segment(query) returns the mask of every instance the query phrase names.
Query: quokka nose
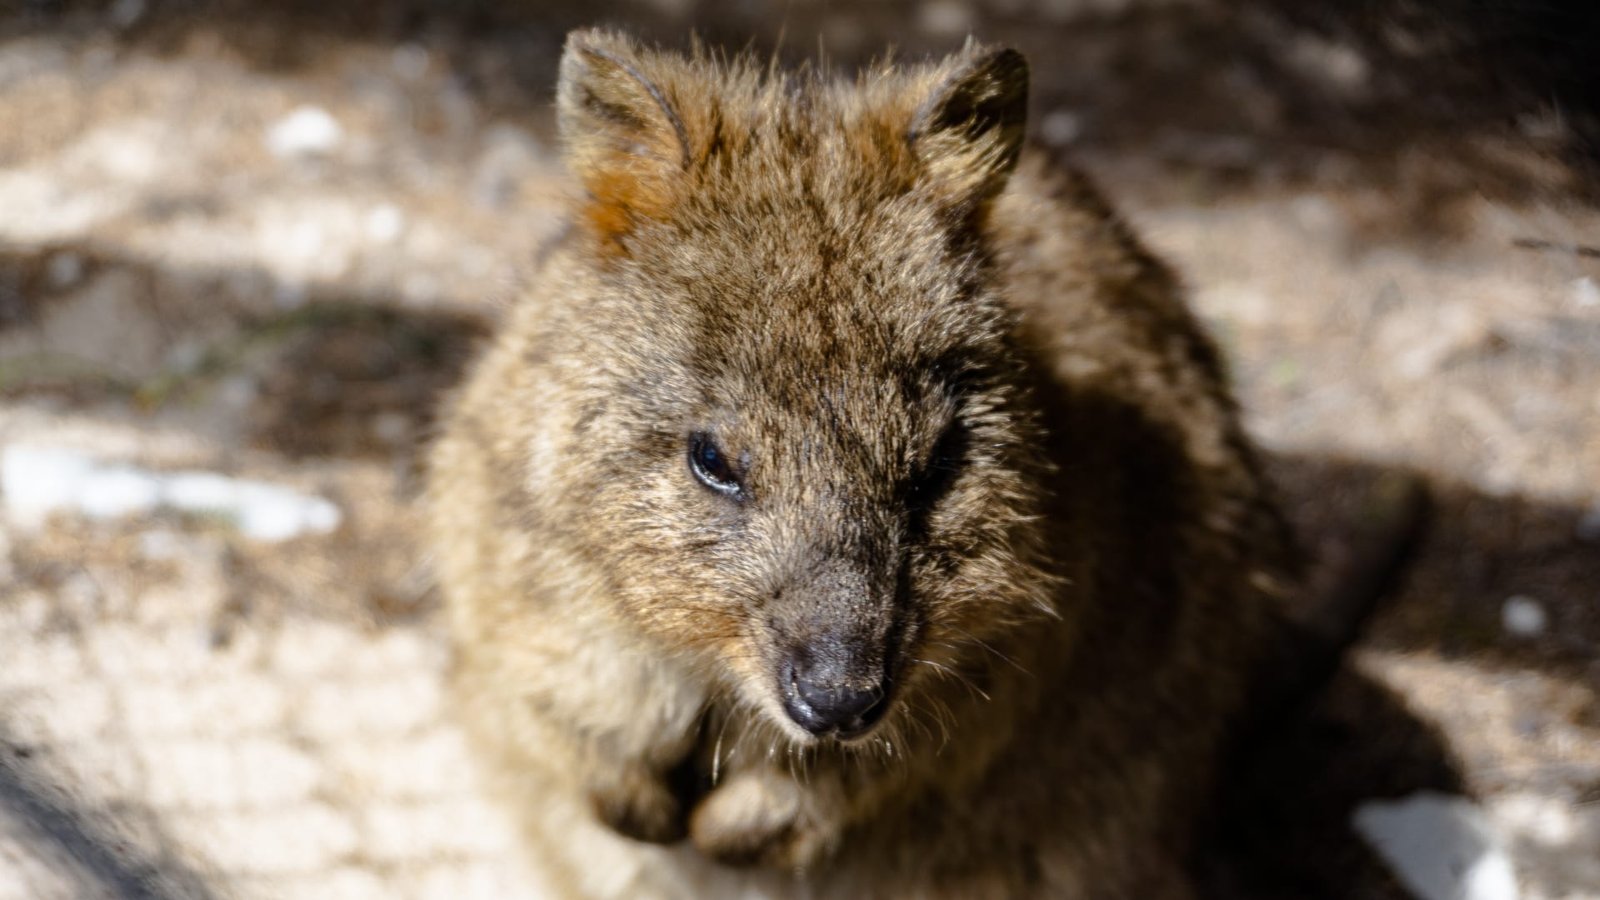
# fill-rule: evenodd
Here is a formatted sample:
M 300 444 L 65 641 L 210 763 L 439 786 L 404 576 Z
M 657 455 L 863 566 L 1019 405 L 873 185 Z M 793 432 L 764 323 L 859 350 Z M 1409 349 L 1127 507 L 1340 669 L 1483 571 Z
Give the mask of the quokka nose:
M 840 737 L 850 737 L 866 731 L 880 718 L 885 706 L 886 689 L 881 680 L 867 688 L 853 686 L 846 682 L 837 666 L 815 665 L 798 653 L 785 662 L 783 668 L 783 694 L 786 711 L 795 722 L 815 736 L 837 731 Z

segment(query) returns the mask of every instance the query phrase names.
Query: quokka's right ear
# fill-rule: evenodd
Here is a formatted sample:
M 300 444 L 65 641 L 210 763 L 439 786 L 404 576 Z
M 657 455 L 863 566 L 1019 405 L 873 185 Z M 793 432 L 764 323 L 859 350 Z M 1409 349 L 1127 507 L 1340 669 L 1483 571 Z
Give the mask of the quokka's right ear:
M 558 118 L 569 167 L 586 191 L 585 217 L 602 241 L 615 245 L 642 220 L 658 217 L 671 206 L 684 169 L 689 165 L 690 147 L 684 124 L 663 86 L 648 73 L 649 63 L 631 39 L 616 33 L 590 29 L 574 31 L 568 37 L 560 66 L 557 96 Z
M 1026 120 L 1029 72 L 1025 58 L 1014 49 L 990 49 L 973 44 L 940 66 L 933 89 L 916 110 L 907 137 L 911 147 L 926 168 L 928 180 L 959 204 L 981 203 L 1000 191 L 1017 163 L 1022 146 Z

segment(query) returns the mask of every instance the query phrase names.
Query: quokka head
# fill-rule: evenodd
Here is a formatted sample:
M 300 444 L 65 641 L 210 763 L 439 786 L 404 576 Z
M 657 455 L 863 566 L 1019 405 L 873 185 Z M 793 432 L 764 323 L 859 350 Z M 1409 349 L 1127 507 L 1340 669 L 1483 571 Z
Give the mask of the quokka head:
M 731 697 L 799 743 L 857 738 L 917 706 L 917 697 L 941 676 L 953 676 L 997 634 L 1051 612 L 1035 534 L 1041 478 L 1035 417 L 1012 337 L 1013 319 L 995 285 L 985 217 L 1017 161 L 1023 130 L 1028 68 L 1019 53 L 973 46 L 938 64 L 901 68 L 885 64 L 848 83 L 813 72 L 780 75 L 750 62 L 654 53 L 608 32 L 572 34 L 561 65 L 558 106 L 568 165 L 581 188 L 564 334 L 581 412 L 560 453 L 563 490 L 583 511 L 583 533 L 614 595 L 639 626 L 708 668 Z

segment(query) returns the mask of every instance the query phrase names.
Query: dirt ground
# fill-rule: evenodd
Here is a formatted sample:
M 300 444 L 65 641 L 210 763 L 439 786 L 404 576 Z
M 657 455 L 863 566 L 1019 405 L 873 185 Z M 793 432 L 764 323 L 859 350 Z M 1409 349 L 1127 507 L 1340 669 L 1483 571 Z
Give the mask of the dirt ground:
M 486 802 L 438 693 L 446 657 L 425 552 L 416 539 L 417 460 L 436 404 L 514 293 L 522 265 L 557 227 L 563 188 L 547 103 L 562 35 L 572 25 L 611 21 L 680 45 L 692 27 L 712 42 L 804 59 L 819 49 L 846 68 L 892 43 L 910 56 L 956 46 L 969 31 L 1023 48 L 1036 68 L 1032 133 L 1088 168 L 1152 246 L 1182 273 L 1197 308 L 1227 350 L 1252 431 L 1270 451 L 1311 550 L 1332 567 L 1361 530 L 1364 489 L 1395 470 L 1422 473 L 1434 490 L 1432 526 L 1407 577 L 1315 712 L 1273 740 L 1240 777 L 1306 787 L 1239 810 L 1222 827 L 1247 848 L 1274 831 L 1306 857 L 1347 836 L 1356 803 L 1433 789 L 1472 797 L 1530 898 L 1600 898 L 1600 210 L 1594 205 L 1594 106 L 1585 106 L 1600 35 L 1586 20 L 1466 18 L 1411 12 L 1374 20 L 1218 0 L 1012 0 L 787 4 L 776 11 L 738 2 L 368 4 L 36 1 L 0 6 L 0 452 L 75 453 L 149 474 L 197 470 L 273 483 L 334 502 L 337 529 L 277 542 L 253 538 L 226 517 L 159 509 L 125 517 L 70 513 L 27 522 L 15 509 L 0 535 L 0 897 L 537 897 L 499 812 Z M 1325 871 L 1277 872 L 1264 860 L 1265 896 L 1340 896 Z

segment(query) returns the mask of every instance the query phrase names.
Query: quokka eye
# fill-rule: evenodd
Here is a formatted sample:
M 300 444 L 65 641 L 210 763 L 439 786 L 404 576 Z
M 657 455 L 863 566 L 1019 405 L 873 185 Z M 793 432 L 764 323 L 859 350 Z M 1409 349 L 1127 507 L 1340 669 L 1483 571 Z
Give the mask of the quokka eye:
M 691 470 L 700 482 L 713 490 L 726 495 L 737 497 L 742 495 L 743 487 L 731 461 L 709 434 L 697 433 L 690 436 L 688 457 Z

